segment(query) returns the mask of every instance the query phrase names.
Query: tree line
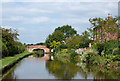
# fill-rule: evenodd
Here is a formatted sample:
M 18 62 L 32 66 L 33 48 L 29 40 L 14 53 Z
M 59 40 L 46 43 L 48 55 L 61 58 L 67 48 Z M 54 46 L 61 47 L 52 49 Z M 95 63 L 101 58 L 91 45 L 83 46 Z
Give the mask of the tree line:
M 17 41 L 19 40 L 18 37 L 19 35 L 17 30 L 10 28 L 11 29 L 7 29 L 0 27 L 0 29 L 2 33 L 2 58 L 5 57 L 9 56 L 13 56 L 13 55 L 21 53 L 25 51 L 25 44 L 24 46 L 21 42 Z
M 79 35 L 75 29 L 73 28 L 71 28 L 73 27 L 69 25 L 65 25 L 60 27 L 59 27 L 55 29 L 53 33 L 48 36 L 45 42 L 45 44 L 48 48 L 53 49 L 57 49 L 55 48 L 62 49 L 66 49 L 64 48 L 73 49 L 71 48 L 75 49 L 80 48 L 89 47 L 89 44 L 92 40 L 88 37 L 90 36 L 88 31 L 85 31 L 81 34 L 83 35 Z

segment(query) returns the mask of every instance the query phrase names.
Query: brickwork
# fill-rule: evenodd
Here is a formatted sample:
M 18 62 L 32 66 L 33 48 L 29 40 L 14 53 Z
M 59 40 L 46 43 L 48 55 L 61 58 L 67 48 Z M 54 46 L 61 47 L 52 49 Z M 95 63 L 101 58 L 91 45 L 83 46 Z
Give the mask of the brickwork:
M 93 30 L 97 32 L 96 33 L 94 36 L 94 41 L 97 40 L 99 41 L 97 42 L 104 43 L 106 41 L 111 40 L 115 40 L 119 39 L 118 32 L 118 27 L 117 23 L 113 23 L 115 24 L 111 23 L 112 19 L 112 16 L 108 16 L 108 20 L 106 24 L 104 26 L 100 27 L 93 28 L 95 29 Z M 113 30 L 113 29 L 117 30 L 113 32 L 108 31 L 107 32 L 108 28 Z
M 50 51 L 49 48 L 45 47 L 47 46 L 41 45 L 37 45 L 33 46 L 27 46 L 27 51 L 31 52 L 35 49 L 42 49 L 47 53 Z

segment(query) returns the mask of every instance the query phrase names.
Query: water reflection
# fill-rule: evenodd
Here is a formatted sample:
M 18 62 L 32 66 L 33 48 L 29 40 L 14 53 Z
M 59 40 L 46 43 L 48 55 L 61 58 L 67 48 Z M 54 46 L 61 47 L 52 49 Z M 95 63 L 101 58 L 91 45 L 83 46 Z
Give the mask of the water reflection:
M 72 64 L 63 64 L 57 61 L 46 61 L 46 68 L 50 74 L 52 74 L 58 79 L 71 79 L 75 77 L 79 69 L 79 67 L 77 67 Z
M 118 69 L 112 68 L 114 69 L 109 69 L 97 66 L 93 66 L 91 65 L 87 66 L 86 64 L 81 64 L 81 66 L 77 66 L 73 64 L 64 64 L 57 61 L 54 61 L 50 62 L 52 61 L 47 61 L 46 63 L 46 67 L 49 73 L 53 75 L 58 79 L 93 79 L 97 80 L 100 79 L 98 80 L 103 79 L 120 79 L 120 73 L 119 71 L 120 69 Z
M 64 64 L 58 61 L 47 61 L 39 58 L 35 58 L 35 57 L 33 58 L 26 58 L 21 61 L 10 70 L 8 74 L 3 78 L 6 79 L 92 79 L 96 80 L 101 79 L 120 79 L 120 70 L 119 68 L 115 69 L 116 68 L 109 69 L 101 67 L 95 66 L 87 66 L 86 64 L 82 64 L 79 66 L 76 65 L 71 63 Z

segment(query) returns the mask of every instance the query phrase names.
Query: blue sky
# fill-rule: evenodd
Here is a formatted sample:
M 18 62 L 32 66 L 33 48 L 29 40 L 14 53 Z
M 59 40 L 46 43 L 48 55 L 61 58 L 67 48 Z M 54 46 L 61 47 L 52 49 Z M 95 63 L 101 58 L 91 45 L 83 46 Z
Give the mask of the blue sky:
M 58 26 L 68 25 L 66 24 L 70 25 L 80 34 L 84 31 L 89 27 L 91 26 L 88 20 L 89 20 L 89 18 L 99 17 L 104 18 L 108 16 L 108 13 L 111 13 L 113 16 L 114 17 L 118 15 L 118 3 L 116 2 L 14 2 L 13 0 L 10 2 L 6 2 L 2 3 L 2 17 L 0 20 L 1 22 L 2 20 L 2 27 L 7 28 L 13 28 L 18 30 L 20 35 L 19 38 L 22 43 L 35 43 L 44 42 L 47 36 L 53 32 L 55 28 L 60 27 Z

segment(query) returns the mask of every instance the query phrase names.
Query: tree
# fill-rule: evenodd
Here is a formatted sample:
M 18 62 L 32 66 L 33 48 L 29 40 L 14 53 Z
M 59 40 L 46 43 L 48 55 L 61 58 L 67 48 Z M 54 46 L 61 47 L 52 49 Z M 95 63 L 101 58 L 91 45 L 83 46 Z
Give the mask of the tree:
M 54 41 L 50 43 L 50 48 L 55 49 L 59 47 L 60 43 L 61 42 L 59 42 Z
M 96 39 L 97 42 L 102 39 L 102 40 L 106 41 L 107 37 L 108 38 L 111 40 L 112 40 L 112 36 L 110 35 L 114 35 L 117 31 L 118 33 L 118 26 L 116 22 L 118 21 L 118 20 L 117 16 L 116 18 L 110 18 L 112 19 L 106 18 L 105 19 L 99 18 L 95 18 L 91 19 L 91 17 L 89 20 L 92 25 L 92 27 L 87 29 L 91 32 L 91 36 L 92 38 L 97 37 L 97 41 Z
M 77 31 L 73 29 L 70 25 L 64 25 L 64 26 L 56 28 L 55 31 L 59 31 L 58 30 L 62 32 L 65 36 L 66 39 L 68 39 L 68 38 L 76 35 L 77 33 Z
M 34 44 L 37 45 L 46 45 L 43 43 L 36 43 L 38 44 Z
M 55 40 L 57 42 L 61 42 L 65 39 L 64 34 L 60 31 L 58 30 L 52 33 L 52 40 Z
M 53 40 L 52 39 L 52 35 L 49 35 L 46 40 L 45 43 L 46 47 L 49 48 L 50 48 L 50 44 Z
M 3 50 L 2 48 L 3 51 L 2 52 L 3 56 L 12 56 L 16 54 L 22 53 L 25 49 L 24 45 L 16 40 L 18 40 L 18 38 L 19 34 L 18 34 L 17 30 L 10 28 L 11 29 L 0 28 L 2 32 L 2 44 Z
M 89 43 L 93 42 L 92 41 L 90 37 L 90 33 L 89 32 L 85 30 L 82 34 L 81 36 L 81 40 L 79 44 L 79 47 L 82 48 L 89 47 Z
M 74 37 L 70 37 L 67 41 L 66 44 L 68 48 L 72 49 L 72 48 L 76 49 L 79 48 L 79 44 L 81 39 L 80 36 L 72 36 Z
M 51 34 L 53 35 L 49 35 L 45 42 L 46 47 L 50 48 L 51 45 L 49 44 L 54 41 L 62 43 L 62 42 L 65 38 L 63 33 L 60 31 L 56 31 Z
M 89 47 L 89 43 L 93 41 L 88 37 L 90 36 L 88 32 L 86 31 L 85 30 L 82 34 L 82 35 L 70 37 L 67 41 L 66 43 L 68 48 L 75 48 L 73 49 L 82 48 Z
M 8 49 L 7 49 L 6 45 L 2 42 L 2 58 L 9 55 Z

